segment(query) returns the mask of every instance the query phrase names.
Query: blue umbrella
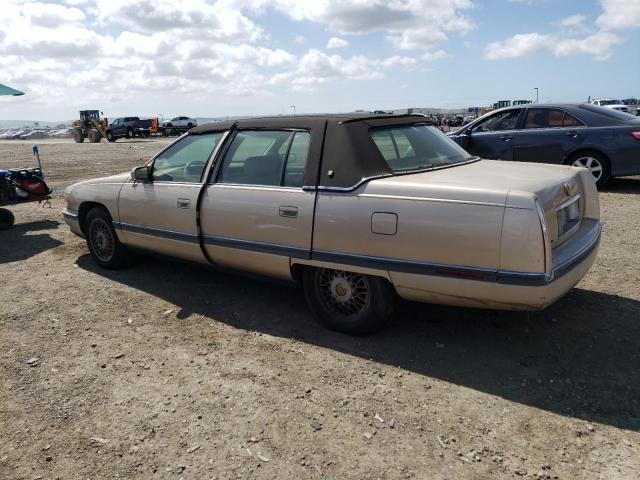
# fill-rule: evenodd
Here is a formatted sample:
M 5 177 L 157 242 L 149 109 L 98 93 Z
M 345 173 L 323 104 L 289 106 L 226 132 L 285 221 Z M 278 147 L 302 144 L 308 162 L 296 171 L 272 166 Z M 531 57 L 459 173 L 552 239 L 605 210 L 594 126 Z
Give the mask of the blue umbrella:
M 24 92 L 19 91 L 10 87 L 0 84 L 0 96 L 7 95 L 17 96 L 24 95 Z

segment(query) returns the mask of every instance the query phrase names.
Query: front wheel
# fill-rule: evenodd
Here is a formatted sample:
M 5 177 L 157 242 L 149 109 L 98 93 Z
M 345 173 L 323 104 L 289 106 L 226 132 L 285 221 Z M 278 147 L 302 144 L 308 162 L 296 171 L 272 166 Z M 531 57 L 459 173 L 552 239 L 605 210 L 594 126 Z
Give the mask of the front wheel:
M 107 140 L 110 142 L 114 142 L 116 141 L 116 137 L 114 137 L 113 133 L 111 131 L 107 131 Z
M 360 335 L 372 333 L 381 329 L 392 315 L 394 307 L 394 297 L 391 285 L 385 280 L 381 278 L 352 272 L 321 268 L 307 268 L 304 273 L 303 283 L 306 300 L 317 320 L 328 328 L 333 330 L 352 335 Z
M 597 152 L 593 151 L 588 151 L 586 152 L 580 152 L 571 156 L 567 162 L 570 165 L 589 169 L 595 179 L 597 187 L 601 188 L 609 181 L 611 173 L 609 161 L 604 156 Z
M 14 225 L 15 217 L 11 211 L 0 207 L 0 230 L 5 230 L 10 228 Z
M 86 241 L 91 254 L 96 263 L 104 268 L 111 269 L 116 269 L 126 267 L 130 262 L 130 255 L 125 246 L 121 244 L 116 234 L 110 215 L 107 210 L 101 207 L 96 207 L 88 212 L 85 221 L 85 231 Z

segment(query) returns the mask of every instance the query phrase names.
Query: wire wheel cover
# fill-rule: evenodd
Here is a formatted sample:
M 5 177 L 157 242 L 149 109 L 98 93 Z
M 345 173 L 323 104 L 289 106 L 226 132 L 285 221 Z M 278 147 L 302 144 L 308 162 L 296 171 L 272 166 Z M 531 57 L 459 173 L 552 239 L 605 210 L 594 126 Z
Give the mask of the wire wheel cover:
M 105 220 L 98 218 L 93 220 L 90 226 L 90 237 L 94 252 L 99 259 L 106 262 L 112 258 L 114 253 L 114 240 L 112 232 Z
M 323 305 L 332 313 L 347 316 L 353 316 L 361 314 L 366 308 L 369 302 L 370 293 L 369 284 L 365 276 L 360 274 L 335 270 L 326 269 L 322 269 L 319 276 L 318 288 Z

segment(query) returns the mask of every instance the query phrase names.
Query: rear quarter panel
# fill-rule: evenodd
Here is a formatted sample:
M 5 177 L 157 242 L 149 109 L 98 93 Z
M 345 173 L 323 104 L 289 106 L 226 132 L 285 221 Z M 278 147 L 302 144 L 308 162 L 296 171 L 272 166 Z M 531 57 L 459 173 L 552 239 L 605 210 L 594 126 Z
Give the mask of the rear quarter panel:
M 317 202 L 313 243 L 313 252 L 341 253 L 438 264 L 498 269 L 500 238 L 504 207 L 497 204 L 481 204 L 476 202 L 422 197 L 406 197 L 390 194 L 369 196 L 366 186 L 354 192 L 347 193 L 319 192 Z M 372 232 L 372 215 L 377 212 L 396 214 L 398 219 L 396 234 L 380 234 Z

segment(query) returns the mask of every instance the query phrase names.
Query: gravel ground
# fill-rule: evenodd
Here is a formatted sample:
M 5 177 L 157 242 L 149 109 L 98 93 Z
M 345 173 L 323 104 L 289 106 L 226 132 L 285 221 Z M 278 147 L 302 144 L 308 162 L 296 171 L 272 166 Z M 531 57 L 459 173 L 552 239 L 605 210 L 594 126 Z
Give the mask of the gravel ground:
M 590 273 L 563 301 L 540 313 L 507 313 L 413 304 L 404 304 L 389 329 L 373 337 L 352 338 L 324 330 L 313 322 L 300 292 L 294 288 L 155 258 L 144 259 L 131 269 L 113 272 L 96 268 L 83 241 L 70 233 L 61 216 L 63 188 L 82 179 L 130 170 L 165 145 L 164 139 L 95 144 L 45 140 L 39 142 L 48 180 L 57 190 L 50 209 L 31 204 L 12 207 L 18 222 L 13 229 L 0 234 L 0 479 L 98 479 L 107 478 L 182 479 L 348 479 L 639 479 L 640 468 L 640 178 L 616 180 L 600 195 L 604 232 L 599 258 Z M 29 143 L 0 142 L 0 168 L 34 164 Z

